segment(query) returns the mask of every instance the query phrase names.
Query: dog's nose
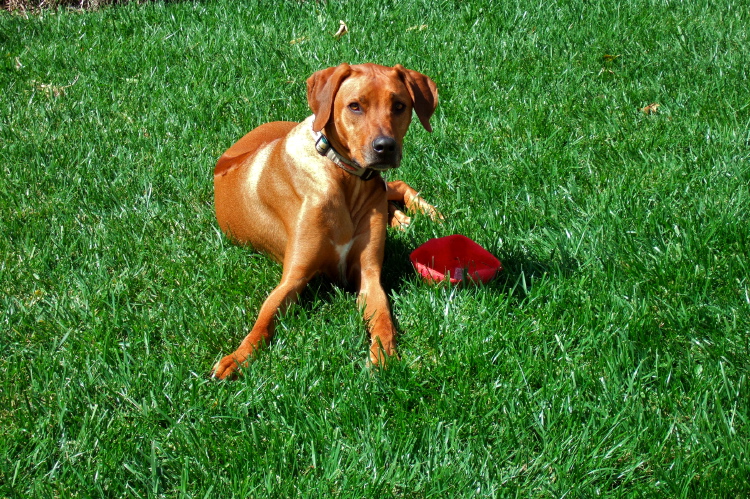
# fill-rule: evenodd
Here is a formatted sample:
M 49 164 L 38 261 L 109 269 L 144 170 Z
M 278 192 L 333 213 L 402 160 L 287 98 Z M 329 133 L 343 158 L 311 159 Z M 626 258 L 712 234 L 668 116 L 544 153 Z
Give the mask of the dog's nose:
M 397 144 L 396 140 L 391 137 L 383 136 L 379 136 L 373 141 L 372 146 L 374 151 L 379 155 L 385 156 L 394 154 L 397 149 Z

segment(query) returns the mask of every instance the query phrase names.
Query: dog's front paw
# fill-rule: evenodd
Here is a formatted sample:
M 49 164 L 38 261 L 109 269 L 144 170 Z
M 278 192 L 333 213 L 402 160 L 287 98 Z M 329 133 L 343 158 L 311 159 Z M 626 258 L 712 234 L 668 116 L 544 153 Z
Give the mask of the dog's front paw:
M 235 352 L 224 357 L 218 362 L 215 365 L 212 372 L 212 377 L 218 379 L 236 379 L 238 375 L 238 369 L 247 365 L 247 356 Z
M 402 230 L 406 230 L 409 226 L 411 222 L 411 218 L 401 211 L 396 203 L 389 202 L 388 210 L 389 220 L 389 225 L 394 228 Z
M 369 366 L 384 369 L 388 367 L 392 362 L 400 360 L 400 359 L 396 350 L 392 345 L 382 345 L 380 341 L 377 339 L 371 343 L 370 351 Z
M 442 213 L 439 212 L 436 207 L 425 201 L 418 193 L 406 202 L 406 207 L 408 211 L 413 213 L 416 212 L 427 214 L 434 222 L 440 222 L 445 219 Z

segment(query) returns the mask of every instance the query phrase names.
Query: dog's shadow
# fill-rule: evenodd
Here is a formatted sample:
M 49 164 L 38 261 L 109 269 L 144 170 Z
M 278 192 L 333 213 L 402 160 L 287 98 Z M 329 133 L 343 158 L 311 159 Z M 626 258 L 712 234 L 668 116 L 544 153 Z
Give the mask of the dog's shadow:
M 390 237 L 390 233 L 385 244 L 385 253 L 383 267 L 381 275 L 381 282 L 387 295 L 391 295 L 394 291 L 398 291 L 403 285 L 407 276 L 416 274 L 409 258 L 411 252 L 414 248 L 410 242 L 400 237 Z
M 502 261 L 502 269 L 492 281 L 480 285 L 492 293 L 507 294 L 519 304 L 529 295 L 534 284 L 543 278 L 569 278 L 580 268 L 580 261 L 556 247 L 547 258 L 531 254 L 521 249 L 495 250 L 491 252 Z M 381 282 L 387 295 L 399 294 L 404 286 L 417 274 L 410 260 L 410 254 L 420 243 L 413 237 L 388 234 L 385 245 L 385 254 L 381 277 Z M 315 308 L 315 301 L 320 300 L 327 303 L 340 296 L 342 291 L 355 297 L 357 291 L 349 287 L 342 287 L 319 275 L 311 281 L 298 304 L 309 309 Z

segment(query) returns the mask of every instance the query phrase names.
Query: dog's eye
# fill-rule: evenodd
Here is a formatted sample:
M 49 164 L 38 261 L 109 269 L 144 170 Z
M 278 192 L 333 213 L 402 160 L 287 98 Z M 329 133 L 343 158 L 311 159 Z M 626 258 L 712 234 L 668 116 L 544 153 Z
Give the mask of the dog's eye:
M 361 110 L 359 103 L 355 102 L 351 103 L 350 103 L 348 107 L 353 111 L 356 112 L 360 112 Z
M 399 112 L 405 110 L 406 106 L 404 103 L 400 102 L 396 102 L 393 107 L 394 111 Z

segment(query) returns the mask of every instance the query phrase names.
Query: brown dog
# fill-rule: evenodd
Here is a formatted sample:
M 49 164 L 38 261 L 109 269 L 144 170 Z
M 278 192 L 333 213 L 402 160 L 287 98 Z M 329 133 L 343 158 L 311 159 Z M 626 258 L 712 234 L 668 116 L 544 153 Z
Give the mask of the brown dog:
M 426 76 L 398 65 L 392 68 L 372 64 L 342 65 L 316 72 L 307 81 L 308 103 L 314 114 L 301 123 L 275 122 L 264 124 L 243 137 L 219 158 L 214 172 L 216 214 L 221 229 L 234 241 L 266 253 L 284 264 L 281 281 L 264 302 L 255 325 L 234 353 L 223 358 L 214 368 L 214 377 L 226 378 L 247 362 L 257 348 L 273 336 L 275 318 L 295 301 L 311 278 L 320 273 L 358 289 L 358 301 L 371 336 L 370 359 L 374 365 L 395 354 L 395 330 L 385 293 L 380 282 L 387 222 L 397 227 L 409 224 L 409 218 L 388 202 L 402 202 L 409 211 L 425 212 L 434 218 L 441 216 L 409 186 L 401 181 L 384 183 L 379 172 L 399 167 L 402 154 L 402 141 L 415 111 L 424 128 L 431 132 L 430 120 L 438 101 L 435 83 Z

